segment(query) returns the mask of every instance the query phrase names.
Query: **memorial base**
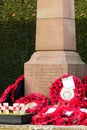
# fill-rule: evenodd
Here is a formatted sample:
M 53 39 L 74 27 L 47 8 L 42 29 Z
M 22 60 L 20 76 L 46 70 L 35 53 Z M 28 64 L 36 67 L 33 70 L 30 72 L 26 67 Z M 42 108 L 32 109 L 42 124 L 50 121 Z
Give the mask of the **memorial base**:
M 72 74 L 77 76 L 82 79 L 84 75 L 87 75 L 87 65 L 83 62 L 78 54 L 79 53 L 77 53 L 73 51 L 39 51 L 34 53 L 29 61 L 24 64 L 24 68 L 25 84 L 25 94 L 28 94 L 32 92 L 38 92 L 43 94 L 47 96 L 49 95 L 49 88 L 54 80 L 59 77 L 60 77 L 65 74 Z
M 29 125 L 0 125 L 0 130 L 87 130 L 87 126 L 54 126 L 52 125 L 46 126 L 42 125 L 44 126 Z

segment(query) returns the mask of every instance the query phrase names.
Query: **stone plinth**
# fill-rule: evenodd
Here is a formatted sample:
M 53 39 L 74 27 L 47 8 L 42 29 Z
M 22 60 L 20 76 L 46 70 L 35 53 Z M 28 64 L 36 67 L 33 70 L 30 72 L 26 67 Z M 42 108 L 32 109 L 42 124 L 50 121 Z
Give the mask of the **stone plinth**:
M 69 19 L 63 19 L 59 18 L 61 19 L 53 18 L 54 19 L 50 18 L 52 19 L 37 19 L 37 23 L 36 36 L 36 50 L 60 50 L 58 51 L 63 50 L 76 50 L 76 44 L 75 29 L 75 20 Z
M 87 130 L 87 126 L 60 126 L 46 125 L 48 126 L 44 125 L 38 125 L 40 126 L 32 125 L 0 125 L 0 130 Z
M 85 74 L 87 74 L 87 66 L 81 61 L 80 57 L 77 52 L 71 51 L 73 52 L 69 51 L 39 51 L 34 53 L 29 61 L 25 63 L 25 93 L 28 94 L 32 92 L 38 92 L 43 94 L 47 96 L 49 96 L 49 88 L 54 80 L 59 77 L 65 74 L 69 73 L 77 76 L 82 79 Z

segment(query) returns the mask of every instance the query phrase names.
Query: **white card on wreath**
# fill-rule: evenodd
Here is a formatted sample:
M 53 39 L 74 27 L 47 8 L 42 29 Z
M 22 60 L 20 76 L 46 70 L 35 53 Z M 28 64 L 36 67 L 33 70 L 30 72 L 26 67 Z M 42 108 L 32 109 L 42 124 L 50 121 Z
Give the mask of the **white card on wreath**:
M 49 114 L 55 112 L 57 108 L 49 108 L 45 114 Z
M 67 116 L 72 116 L 70 115 L 74 112 L 72 111 L 68 111 L 64 114 Z
M 87 109 L 83 108 L 80 108 L 80 111 L 83 112 L 87 113 Z
M 63 87 L 66 89 L 75 89 L 75 82 L 74 84 L 73 76 L 70 76 L 66 78 L 62 78 Z

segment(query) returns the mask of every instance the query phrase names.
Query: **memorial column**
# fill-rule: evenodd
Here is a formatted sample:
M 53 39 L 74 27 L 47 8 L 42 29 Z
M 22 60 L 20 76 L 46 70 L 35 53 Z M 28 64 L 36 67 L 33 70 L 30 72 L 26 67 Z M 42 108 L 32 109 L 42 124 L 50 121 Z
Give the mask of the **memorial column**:
M 76 44 L 75 25 L 74 6 L 74 0 L 37 0 L 37 16 L 36 35 L 36 52 L 32 55 L 30 60 L 24 64 L 25 87 L 25 94 L 27 94 L 33 92 L 38 92 L 43 94 L 47 96 L 49 95 L 49 86 L 50 88 L 52 82 L 57 78 L 63 75 L 64 74 L 69 73 L 77 76 L 82 79 L 85 74 L 87 74 L 87 66 L 81 59 L 79 55 L 76 51 Z

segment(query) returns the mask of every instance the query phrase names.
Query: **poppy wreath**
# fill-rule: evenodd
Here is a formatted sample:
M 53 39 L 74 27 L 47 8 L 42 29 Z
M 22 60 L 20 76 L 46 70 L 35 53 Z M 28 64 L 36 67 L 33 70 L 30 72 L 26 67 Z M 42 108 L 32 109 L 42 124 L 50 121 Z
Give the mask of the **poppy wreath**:
M 87 120 L 86 118 L 83 122 L 82 120 L 82 125 L 83 125 L 87 126 Z
M 76 110 L 75 108 L 73 113 L 69 118 L 69 120 L 72 120 L 72 125 L 82 125 L 82 122 L 86 120 L 87 118 L 87 113 L 83 112 L 79 109 L 77 108 Z
M 59 125 L 57 126 L 64 125 L 71 125 L 72 124 L 72 120 L 70 121 L 68 116 L 65 116 L 64 114 L 68 109 L 68 107 L 63 105 L 51 105 L 53 106 L 48 106 L 44 108 L 37 114 L 32 117 L 32 122 L 30 123 L 37 125 L 49 125 L 47 124 L 55 125 Z
M 58 125 L 58 126 L 62 125 L 66 126 L 64 125 L 69 125 L 73 123 L 71 121 L 70 123 L 69 117 L 64 115 L 64 114 L 67 110 L 68 108 L 66 106 L 62 105 L 51 105 L 53 106 L 48 106 L 44 108 L 37 114 L 32 117 L 32 122 L 30 123 L 37 125 L 48 125 L 49 124 L 54 125 Z
M 21 75 L 20 78 L 19 76 L 15 82 L 15 87 L 13 87 L 11 94 L 11 99 L 13 104 L 18 98 L 19 100 L 19 98 L 24 96 L 24 75 Z
M 51 87 L 50 88 L 50 97 L 53 105 L 54 104 L 64 104 L 68 105 L 68 104 L 72 105 L 72 106 L 77 104 L 77 107 L 79 103 L 83 100 L 84 100 L 85 94 L 84 86 L 80 79 L 78 77 L 70 75 L 71 74 L 67 74 L 65 75 L 64 75 L 61 77 L 57 79 L 53 82 Z M 64 100 L 61 96 L 61 94 L 60 94 L 63 87 L 62 79 L 65 78 L 69 77 L 72 76 L 73 78 L 74 83 L 75 85 L 75 89 L 73 89 L 74 93 L 74 96 L 71 100 L 67 101 L 69 100 Z
M 66 105 L 60 105 L 61 107 L 58 108 L 57 113 L 62 112 L 60 113 L 60 116 L 57 116 L 55 115 L 56 116 L 56 120 L 54 120 L 54 122 L 52 123 L 53 125 L 58 125 L 58 126 L 69 126 L 73 124 L 73 120 L 69 118 L 69 115 L 66 114 L 66 112 L 70 112 L 70 109 L 69 106 L 66 106 Z M 73 114 L 71 113 L 71 114 Z M 72 111 L 71 111 L 72 112 Z
M 25 104 L 27 108 L 27 112 L 32 114 L 36 114 L 37 113 L 44 107 L 48 105 L 49 105 L 49 101 L 46 96 L 43 95 L 39 93 L 29 93 L 31 94 L 24 96 L 26 97 L 22 97 L 17 100 L 16 99 L 16 103 L 20 103 L 18 104 L 23 103 Z
M 87 109 L 87 98 L 83 98 L 85 99 L 79 104 L 80 109 L 81 108 Z
M 81 107 L 75 107 L 73 108 L 69 106 L 59 105 L 60 106 L 54 105 L 52 106 L 48 106 L 44 108 L 37 114 L 32 117 L 32 122 L 30 123 L 37 125 L 47 125 L 49 124 L 61 126 L 68 126 L 79 125 L 83 125 L 81 124 L 87 125 L 87 113 L 81 111 L 80 108 Z M 54 107 L 54 111 L 47 112 L 50 110 L 48 109 L 53 109 Z
M 11 84 L 13 85 L 10 85 L 5 89 L 0 98 L 0 103 L 7 102 L 11 105 L 12 105 L 11 94 L 12 91 L 15 86 L 15 84 Z
M 83 81 L 84 84 L 86 97 L 87 97 L 87 76 L 84 76 Z
M 82 125 L 84 121 L 85 126 L 86 125 L 87 113 L 81 111 L 79 107 L 77 108 L 71 108 L 65 107 L 64 109 L 63 107 L 63 112 L 61 112 L 61 117 L 57 117 L 53 124 L 54 125 L 60 125 L 67 126 L 78 125 Z M 70 116 L 68 113 L 70 113 L 71 112 Z
M 58 105 L 47 106 L 43 108 L 40 112 L 32 117 L 32 121 L 31 124 L 35 124 L 35 125 L 48 125 L 48 124 L 53 124 L 53 122 L 55 122 L 55 120 L 57 119 L 57 117 L 60 117 L 60 114 L 61 114 L 62 110 L 61 106 L 60 107 Z M 58 111 L 58 109 L 60 110 Z M 60 108 L 60 109 L 59 108 Z
M 24 76 L 23 75 L 19 77 L 18 78 L 15 82 L 14 84 L 10 85 L 5 89 L 0 98 L 0 103 L 7 102 L 10 104 L 8 105 L 12 105 L 15 101 L 16 100 L 21 97 L 24 96 Z

